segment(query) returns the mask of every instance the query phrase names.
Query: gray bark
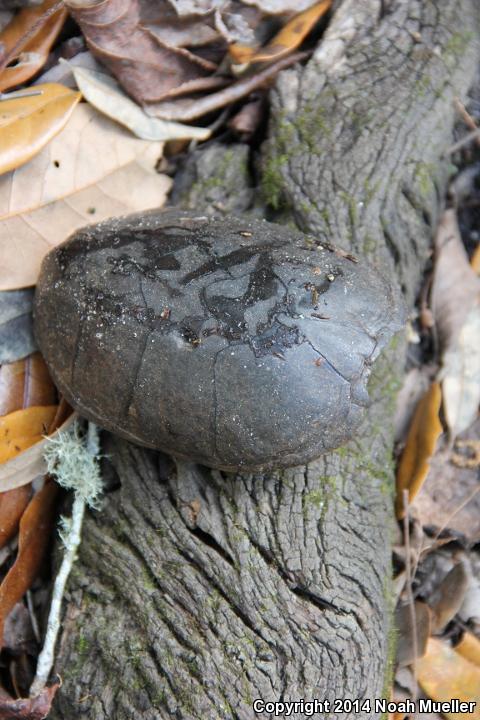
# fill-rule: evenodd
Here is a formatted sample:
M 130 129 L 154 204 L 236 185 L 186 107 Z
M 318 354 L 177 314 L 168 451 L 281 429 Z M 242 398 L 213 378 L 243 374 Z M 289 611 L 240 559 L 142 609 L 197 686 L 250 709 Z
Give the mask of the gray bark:
M 401 340 L 378 360 L 370 385 L 373 404 L 356 441 L 307 466 L 262 476 L 231 476 L 179 462 L 110 437 L 106 448 L 122 486 L 107 495 L 103 512 L 88 515 L 79 560 L 71 581 L 56 669 L 64 680 L 52 717 L 72 720 L 254 718 L 253 699 L 286 700 L 384 697 L 392 660 L 390 573 L 390 540 L 392 525 L 392 410 L 403 363 L 403 344 Z M 408 302 L 412 303 L 429 250 L 432 228 L 444 193 L 447 164 L 439 158 L 450 142 L 454 118 L 453 97 L 464 96 L 477 66 L 478 47 L 475 41 L 480 12 L 475 0 L 345 0 L 338 8 L 317 51 L 306 67 L 284 72 L 272 94 L 272 120 L 263 163 L 264 188 L 273 204 L 300 226 L 366 258 L 396 279 Z M 332 712 L 330 717 L 378 718 L 373 712 Z

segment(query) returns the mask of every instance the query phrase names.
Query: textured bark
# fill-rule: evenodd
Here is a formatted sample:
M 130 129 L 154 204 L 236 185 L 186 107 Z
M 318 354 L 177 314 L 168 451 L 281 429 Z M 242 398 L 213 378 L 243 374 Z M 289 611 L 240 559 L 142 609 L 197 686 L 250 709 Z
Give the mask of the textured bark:
M 64 682 L 52 717 L 71 719 L 253 718 L 252 701 L 383 697 L 391 660 L 390 575 L 392 406 L 403 363 L 402 340 L 377 362 L 371 384 L 372 407 L 357 440 L 307 466 L 264 476 L 229 476 L 181 463 L 110 437 L 106 448 L 122 486 L 108 494 L 103 511 L 89 516 L 79 560 L 71 582 L 57 666 Z M 299 225 L 365 257 L 395 278 L 411 304 L 430 247 L 431 231 L 445 187 L 446 166 L 438 160 L 450 141 L 454 114 L 452 99 L 465 94 L 478 62 L 475 37 L 480 11 L 475 0 L 347 0 L 340 5 L 319 48 L 307 67 L 283 73 L 273 94 L 272 120 L 263 169 L 265 190 Z M 379 717 L 373 712 L 333 713 L 329 717 Z

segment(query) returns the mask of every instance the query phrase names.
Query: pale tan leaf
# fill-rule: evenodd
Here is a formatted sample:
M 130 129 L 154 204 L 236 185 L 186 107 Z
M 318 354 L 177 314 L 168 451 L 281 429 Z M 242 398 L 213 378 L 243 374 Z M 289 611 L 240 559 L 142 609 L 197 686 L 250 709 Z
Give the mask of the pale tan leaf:
M 76 107 L 67 126 L 37 155 L 25 166 L 0 177 L 0 290 L 6 290 L 35 284 L 42 258 L 51 247 L 63 241 L 77 228 L 116 215 L 162 206 L 171 180 L 156 173 L 154 168 L 162 149 L 162 143 L 139 140 L 88 105 L 82 103 Z
M 145 140 L 162 141 L 190 138 L 200 140 L 207 140 L 212 132 L 207 128 L 195 127 L 149 117 L 138 104 L 131 100 L 116 81 L 109 75 L 85 68 L 72 66 L 72 71 L 78 86 L 85 98 L 98 110 L 109 117 L 125 126 L 138 137 Z
M 454 346 L 447 349 L 443 356 L 441 374 L 445 419 L 453 437 L 457 436 L 469 427 L 477 417 L 480 400 L 480 304 L 476 304 L 470 311 L 461 327 Z
M 46 464 L 43 457 L 43 452 L 48 439 L 44 438 L 37 443 L 15 457 L 0 466 L 0 492 L 4 492 L 21 486 L 30 482 L 35 478 L 46 473 Z M 76 413 L 72 413 L 59 428 L 56 432 L 52 433 L 49 437 L 54 438 L 58 433 L 66 430 L 78 417 Z
M 478 301 L 480 297 L 480 281 L 469 263 L 468 258 L 462 242 L 454 209 L 449 209 L 444 214 L 440 222 L 435 239 L 435 263 L 431 294 L 431 305 L 443 352 L 453 346 L 469 312 Z

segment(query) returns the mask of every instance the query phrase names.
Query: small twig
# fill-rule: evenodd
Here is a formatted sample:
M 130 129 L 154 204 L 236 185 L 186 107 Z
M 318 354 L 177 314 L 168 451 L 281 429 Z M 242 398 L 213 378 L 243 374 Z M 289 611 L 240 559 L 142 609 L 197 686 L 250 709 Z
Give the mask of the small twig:
M 480 128 L 477 128 L 469 133 L 456 143 L 451 146 L 445 151 L 445 155 L 449 155 L 453 154 L 465 146 L 469 144 L 473 141 L 480 141 Z
M 474 119 L 466 109 L 464 105 L 457 96 L 454 100 L 455 107 L 462 118 L 467 127 L 471 130 L 477 130 L 478 126 Z M 477 142 L 480 146 L 480 138 Z
M 42 95 L 44 90 L 22 90 L 18 91 L 9 93 L 0 93 L 0 101 L 4 101 L 14 99 L 28 97 Z
M 404 510 L 403 527 L 406 561 L 405 559 L 406 581 L 406 585 L 409 607 L 410 620 L 412 629 L 412 640 L 414 661 L 413 662 L 413 674 L 416 683 L 417 681 L 417 675 L 416 666 L 418 653 L 418 649 L 415 607 L 412 586 L 413 579 L 411 570 L 410 551 L 409 520 L 409 496 L 408 489 L 404 489 L 402 495 Z M 415 693 L 413 699 L 415 701 L 417 697 L 417 690 L 415 686 Z
M 35 677 L 30 689 L 30 697 L 34 697 L 40 694 L 45 687 L 54 663 L 54 654 L 57 637 L 60 627 L 61 607 L 67 581 L 73 566 L 81 539 L 81 530 L 87 504 L 94 504 L 98 498 L 99 489 L 92 495 L 79 486 L 75 489 L 71 518 L 68 524 L 68 530 L 63 537 L 65 548 L 63 559 L 58 573 L 55 579 L 44 644 L 38 659 Z M 92 460 L 95 464 L 99 456 L 99 444 L 98 429 L 93 423 L 89 423 L 87 436 L 86 449 Z M 73 487 L 76 479 L 71 477 L 63 477 L 61 484 Z M 82 481 L 82 475 L 79 470 L 79 485 Z

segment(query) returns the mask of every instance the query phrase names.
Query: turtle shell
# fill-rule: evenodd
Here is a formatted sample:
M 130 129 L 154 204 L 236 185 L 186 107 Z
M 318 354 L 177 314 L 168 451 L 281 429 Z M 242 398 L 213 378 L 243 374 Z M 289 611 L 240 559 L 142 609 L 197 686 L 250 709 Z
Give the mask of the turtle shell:
M 44 259 L 35 298 L 35 324 L 37 340 L 59 390 L 82 415 L 130 441 L 226 471 L 255 471 L 302 464 L 344 443 L 354 435 L 368 401 L 366 384 L 372 363 L 391 334 L 400 328 L 402 316 L 389 284 L 369 266 L 306 235 L 286 227 L 248 218 L 208 217 L 200 213 L 171 210 L 116 219 L 85 228 L 51 251 Z

